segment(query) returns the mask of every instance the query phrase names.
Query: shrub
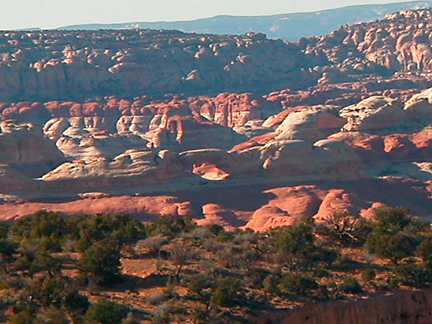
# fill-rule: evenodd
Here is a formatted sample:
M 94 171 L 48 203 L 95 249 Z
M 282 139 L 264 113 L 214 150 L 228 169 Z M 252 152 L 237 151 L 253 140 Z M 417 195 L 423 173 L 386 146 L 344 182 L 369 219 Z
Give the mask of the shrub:
M 422 258 L 424 262 L 427 262 L 432 263 L 432 237 L 429 237 L 425 239 L 418 245 L 416 252 L 416 254 Z
M 68 232 L 68 230 L 65 221 L 61 217 L 61 213 L 57 212 L 52 212 L 44 210 L 40 210 L 31 216 L 19 218 L 13 224 L 11 228 L 11 233 L 21 238 L 38 239 L 45 237 L 50 237 L 53 239 L 60 239 L 64 237 Z
M 209 224 L 211 225 L 206 225 L 205 228 L 209 230 L 212 233 L 217 236 L 218 235 L 222 232 L 225 232 L 224 228 L 220 225 L 216 224 Z
M 386 207 L 375 211 L 373 226 L 373 230 L 368 236 L 366 242 L 371 252 L 381 257 L 388 258 L 396 265 L 403 258 L 413 255 L 415 250 L 419 253 L 424 256 L 431 251 L 432 247 L 426 245 L 430 243 L 426 241 L 420 249 L 417 248 L 423 237 L 424 232 L 430 231 L 430 223 L 409 217 L 407 209 L 400 207 L 392 208 Z
M 316 247 L 314 251 L 315 252 L 310 253 L 308 259 L 312 264 L 313 265 L 319 262 L 323 264 L 328 267 L 330 266 L 337 260 L 338 256 L 338 252 L 334 250 L 321 247 Z
M 88 308 L 90 304 L 87 297 L 83 295 L 79 294 L 79 292 L 77 291 L 71 290 L 64 298 L 63 303 L 66 308 L 66 309 L 71 310 L 79 311 L 84 313 Z
M 392 276 L 388 276 L 386 282 L 387 280 L 387 283 L 390 289 L 395 289 L 399 288 L 400 284 L 400 279 L 396 278 Z
M 36 322 L 37 320 L 36 315 L 36 311 L 35 307 L 25 302 L 19 302 L 14 305 L 13 310 L 14 315 L 10 317 L 9 322 L 12 324 L 32 324 Z
M 190 260 L 196 258 L 198 254 L 197 253 L 194 249 L 187 245 L 183 243 L 182 244 L 178 244 L 174 245 L 170 251 L 170 259 L 172 262 L 176 267 L 175 276 L 177 277 L 179 276 L 182 269 Z
M 366 243 L 370 251 L 378 256 L 378 257 L 390 259 L 396 266 L 399 260 L 412 254 L 412 249 L 408 241 L 404 236 L 399 233 L 393 234 L 382 228 L 377 228 L 370 234 L 368 236 Z
M 231 241 L 234 237 L 234 234 L 232 232 L 226 231 L 221 231 L 217 236 L 217 241 L 222 242 L 227 242 Z
M 398 278 L 402 280 L 404 284 L 411 286 L 418 287 L 423 287 L 428 283 L 432 282 L 432 269 L 428 268 L 425 264 L 405 264 L 404 265 L 400 265 L 395 268 L 394 271 Z
M 45 315 L 46 321 L 42 322 L 45 324 L 69 324 L 70 322 L 66 315 L 64 311 L 54 307 L 50 307 L 45 313 Z
M 324 222 L 316 227 L 316 231 L 321 235 L 325 237 L 327 241 L 333 244 L 336 242 L 342 246 L 347 246 L 351 245 L 355 243 L 363 243 L 369 230 L 367 224 L 361 220 L 361 218 L 351 216 L 348 212 L 344 211 L 345 212 L 336 212 L 334 213 L 324 220 Z
M 181 218 L 175 218 L 171 216 L 162 216 L 152 221 L 151 225 L 147 229 L 147 233 L 151 236 L 163 235 L 164 236 L 174 237 L 178 234 L 182 232 L 189 232 L 195 228 L 195 224 L 189 217 Z
M 280 283 L 280 279 L 276 276 L 272 275 L 268 276 L 263 280 L 263 290 L 267 293 L 271 295 L 276 295 L 280 293 L 279 287 L 278 287 Z
M 349 276 L 344 279 L 343 283 L 340 284 L 339 287 L 340 290 L 346 293 L 356 294 L 361 292 L 362 290 L 361 286 L 358 282 L 354 277 Z
M 92 276 L 103 284 L 113 283 L 120 279 L 120 254 L 118 250 L 106 245 L 99 243 L 85 251 L 81 258 L 77 263 L 77 265 L 82 273 L 88 275 Z
M 15 314 L 10 318 L 9 323 L 14 324 L 30 324 L 41 323 L 41 321 L 38 321 L 38 320 L 35 313 L 26 311 L 25 311 Z
M 365 282 L 369 282 L 375 279 L 376 275 L 376 272 L 372 269 L 367 269 L 363 271 L 361 277 Z
M 138 241 L 136 244 L 136 249 L 138 249 L 142 248 L 147 249 L 148 253 L 154 258 L 157 258 L 163 245 L 167 244 L 169 242 L 168 239 L 162 236 L 154 236 Z
M 203 273 L 199 273 L 197 274 L 191 275 L 183 279 L 182 282 L 190 291 L 202 297 L 203 297 L 203 291 L 206 289 L 210 288 L 212 285 L 212 279 L 207 275 Z
M 179 316 L 176 315 L 182 315 L 186 313 L 186 309 L 182 306 L 178 304 L 171 302 L 167 302 L 161 305 L 160 305 L 154 309 L 152 323 L 157 324 L 166 324 L 175 322 L 179 322 Z
M 53 278 L 37 278 L 30 281 L 28 286 L 22 293 L 23 296 L 27 296 L 29 300 L 30 299 L 35 303 L 41 306 L 45 307 L 53 305 L 61 305 L 63 301 L 66 288 L 66 283 L 64 279 L 59 277 L 55 277 Z
M 393 231 L 400 231 L 410 223 L 410 219 L 408 214 L 409 212 L 407 208 L 399 207 L 392 208 L 390 207 L 384 207 L 375 210 L 374 212 L 375 226 L 384 229 L 390 229 Z
M 128 312 L 125 306 L 106 300 L 102 299 L 95 303 L 90 306 L 85 314 L 85 324 L 120 324 L 124 318 L 126 318 Z
M 211 302 L 216 305 L 224 307 L 232 307 L 238 304 L 238 294 L 241 287 L 241 283 L 239 279 L 229 277 L 223 278 L 218 281 L 214 294 L 211 298 Z
M 140 221 L 133 219 L 129 216 L 124 214 L 109 214 L 105 215 L 99 214 L 78 221 L 77 226 L 78 234 L 79 238 L 77 248 L 78 250 L 82 251 L 96 243 L 102 241 L 106 241 L 120 249 L 126 244 L 131 244 L 136 242 L 140 239 L 144 239 L 146 236 L 146 230 L 144 225 Z
M 278 251 L 286 255 L 293 261 L 300 258 L 303 259 L 310 253 L 315 249 L 314 240 L 313 227 L 311 221 L 307 219 L 302 219 L 301 223 L 296 225 L 283 227 L 277 230 L 275 234 L 276 242 L 276 246 Z
M 16 255 L 19 244 L 13 241 L 6 239 L 0 239 L 0 253 L 2 260 L 7 261 L 5 262 L 10 262 L 14 260 L 14 255 L 15 253 Z
M 318 288 L 318 284 L 314 279 L 293 273 L 290 273 L 283 276 L 280 282 L 280 289 L 285 292 L 297 294 L 302 295 L 307 295 L 312 291 Z

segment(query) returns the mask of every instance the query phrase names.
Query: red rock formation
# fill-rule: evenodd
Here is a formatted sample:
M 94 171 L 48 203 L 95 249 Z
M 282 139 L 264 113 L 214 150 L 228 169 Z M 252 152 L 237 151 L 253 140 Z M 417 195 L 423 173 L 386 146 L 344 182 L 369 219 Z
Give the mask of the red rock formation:
M 304 56 L 296 45 L 286 43 L 279 40 L 269 40 L 262 34 L 249 33 L 241 36 L 224 36 L 191 34 L 173 31 L 134 30 L 107 31 L 49 31 L 28 33 L 16 31 L 0 33 L 5 49 L 9 54 L 2 57 L 0 68 L 0 98 L 37 98 L 38 100 L 59 98 L 66 99 L 125 93 L 132 96 L 148 93 L 160 94 L 162 88 L 166 93 L 183 92 L 195 92 L 199 90 L 257 89 L 267 82 L 291 82 L 289 73 L 298 71 Z M 91 37 L 92 42 L 85 41 Z
M 354 148 L 357 155 L 361 157 L 362 161 L 366 163 L 372 163 L 380 161 L 406 161 L 420 159 L 428 159 L 432 157 L 432 153 L 430 149 L 432 144 L 432 134 L 431 129 L 427 128 L 421 131 L 410 134 L 403 134 L 397 133 L 389 135 L 362 134 L 356 133 L 351 134 L 347 133 L 339 133 L 329 136 L 332 138 L 344 141 Z
M 35 180 L 18 173 L 19 165 L 47 165 L 56 159 L 50 157 L 53 146 L 31 127 L 14 131 L 15 126 L 5 127 L 1 138 L 13 137 L 4 148 L 2 175 L 0 186 L 2 192 L 13 193 L 26 188 L 29 195 L 38 190 L 51 192 L 94 197 L 86 192 L 124 188 L 140 191 L 183 189 L 189 187 L 221 186 L 223 194 L 228 186 L 249 183 L 277 183 L 282 188 L 263 190 L 256 195 L 273 196 L 246 210 L 218 201 L 208 200 L 199 204 L 189 197 L 161 207 L 159 214 L 179 215 L 203 209 L 202 223 L 216 222 L 228 227 L 246 226 L 259 230 L 292 223 L 304 215 L 321 220 L 336 210 L 346 210 L 355 215 L 370 215 L 375 206 L 400 204 L 412 206 L 415 215 L 429 215 L 430 194 L 432 133 L 429 128 L 432 123 L 432 94 L 431 89 L 407 99 L 415 90 L 431 84 L 430 10 L 422 10 L 390 15 L 383 21 L 344 27 L 328 35 L 306 39 L 296 44 L 267 39 L 264 35 L 221 36 L 188 34 L 174 31 L 96 31 L 93 44 L 83 42 L 87 35 L 85 31 L 53 31 L 29 33 L 21 32 L 0 33 L 0 41 L 11 54 L 1 56 L 0 68 L 0 116 L 5 120 L 45 122 L 44 133 L 72 160 L 55 169 L 51 164 L 42 180 Z M 256 196 L 243 197 L 250 205 Z M 359 180 L 340 184 L 334 180 Z M 369 177 L 383 177 L 378 180 L 360 180 Z M 415 198 L 405 199 L 407 191 Z M 390 196 L 403 197 L 395 202 Z M 422 181 L 402 180 L 412 177 Z
M 0 32 L 4 54 L 0 62 L 0 100 L 15 100 L 19 98 L 36 101 L 66 99 L 80 99 L 108 95 L 127 95 L 129 99 L 121 104 L 123 115 L 134 114 L 138 109 L 130 99 L 145 93 L 162 96 L 161 89 L 166 93 L 186 93 L 190 95 L 200 93 L 267 91 L 289 87 L 301 91 L 289 91 L 271 94 L 271 101 L 287 105 L 352 104 L 366 93 L 382 94 L 386 90 L 388 96 L 429 86 L 431 78 L 417 73 L 431 70 L 430 22 L 432 15 L 430 9 L 390 14 L 382 21 L 345 26 L 327 35 L 305 39 L 297 43 L 290 43 L 279 40 L 269 40 L 262 34 L 248 33 L 242 36 L 189 34 L 176 31 L 129 30 L 17 32 Z M 225 95 L 220 95 L 217 100 L 205 103 L 201 114 L 211 116 L 210 120 L 231 127 L 243 122 L 246 115 L 256 116 L 262 99 L 250 100 L 243 95 L 229 98 Z M 7 115 L 17 113 L 11 106 Z M 74 107 L 74 115 L 79 114 L 79 107 Z M 399 75 L 391 76 L 395 71 L 399 71 Z M 89 36 L 93 41 L 88 43 Z M 307 90 L 311 86 L 318 86 Z

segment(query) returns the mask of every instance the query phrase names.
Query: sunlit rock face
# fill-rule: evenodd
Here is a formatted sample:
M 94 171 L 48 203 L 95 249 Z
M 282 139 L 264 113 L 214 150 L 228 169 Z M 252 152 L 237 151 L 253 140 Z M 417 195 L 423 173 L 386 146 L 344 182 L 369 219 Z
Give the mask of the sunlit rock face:
M 0 139 L 0 201 L 10 198 L 49 201 L 81 199 L 104 199 L 104 204 L 143 218 L 191 213 L 203 224 L 217 223 L 228 228 L 247 227 L 260 231 L 294 223 L 303 215 L 321 221 L 336 211 L 344 211 L 356 216 L 370 217 L 375 207 L 387 205 L 406 205 L 418 216 L 430 215 L 432 171 L 432 109 L 429 49 L 430 9 L 390 15 L 382 21 L 345 26 L 327 35 L 302 39 L 297 44 L 269 39 L 263 34 L 249 33 L 240 36 L 191 34 L 174 31 L 131 30 L 125 31 L 93 31 L 0 32 L 0 43 L 5 52 L 0 56 L 0 116 L 2 120 Z M 142 206 L 143 196 L 173 194 L 173 201 L 156 198 L 151 208 Z M 130 204 L 119 203 L 121 194 L 127 194 Z M 87 208 L 100 212 L 98 204 Z M 21 215 L 26 210 L 23 206 L 15 215 Z M 91 36 L 94 42 L 85 41 Z

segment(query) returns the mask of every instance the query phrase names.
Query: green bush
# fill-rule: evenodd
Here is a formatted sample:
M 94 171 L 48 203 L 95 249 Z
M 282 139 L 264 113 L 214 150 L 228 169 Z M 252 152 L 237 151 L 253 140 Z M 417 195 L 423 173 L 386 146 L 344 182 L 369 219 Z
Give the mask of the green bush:
M 63 303 L 66 308 L 66 309 L 74 311 L 84 312 L 89 308 L 90 304 L 87 296 L 81 295 L 78 291 L 72 290 L 66 294 L 64 298 Z
M 399 260 L 409 256 L 412 254 L 413 250 L 408 241 L 402 234 L 398 233 L 393 234 L 382 228 L 377 228 L 370 234 L 368 236 L 366 243 L 370 251 L 378 256 L 378 257 L 390 259 L 396 266 Z
M 146 238 L 146 229 L 142 222 L 123 214 L 100 214 L 81 219 L 79 219 L 77 225 L 76 225 L 78 233 L 78 242 L 77 249 L 82 252 L 96 243 L 103 241 L 108 243 L 120 249 L 126 244 L 132 244 L 138 241 L 138 240 Z
M 45 319 L 44 324 L 69 324 L 70 322 L 65 313 L 63 310 L 53 307 L 51 307 L 45 312 L 45 316 L 46 320 Z
M 239 279 L 229 277 L 223 278 L 218 281 L 213 295 L 211 298 L 211 302 L 216 305 L 223 307 L 232 307 L 238 304 L 238 295 L 241 287 L 241 283 Z
M 302 295 L 306 295 L 317 289 L 319 287 L 317 283 L 314 279 L 293 273 L 290 273 L 283 276 L 280 282 L 279 286 L 282 291 L 290 293 Z
M 422 287 L 427 284 L 432 282 L 432 269 L 423 264 L 405 264 L 403 265 L 399 265 L 395 267 L 394 272 L 399 279 L 401 279 L 404 284 L 415 287 Z
M 55 240 L 62 239 L 68 232 L 68 228 L 65 222 L 61 217 L 61 213 L 57 212 L 52 212 L 44 210 L 40 210 L 31 216 L 23 217 L 16 220 L 11 227 L 12 234 L 18 237 L 23 238 L 27 238 L 33 240 L 40 239 L 45 237 L 49 237 Z
M 339 285 L 339 289 L 344 292 L 347 293 L 356 294 L 361 292 L 362 291 L 362 287 L 354 277 L 349 276 L 344 279 L 344 281 Z
M 102 299 L 95 303 L 90 306 L 85 314 L 85 324 L 120 324 L 126 317 L 128 313 L 127 309 L 125 306 L 106 300 Z
M 303 219 L 301 223 L 296 225 L 282 227 L 276 231 L 276 245 L 279 251 L 280 252 L 287 253 L 295 257 L 300 256 L 304 256 L 314 249 L 314 242 L 313 227 L 308 219 Z
M 395 289 L 399 288 L 400 284 L 400 279 L 396 278 L 392 276 L 388 276 L 386 282 L 387 280 L 387 283 L 390 289 Z
M 209 224 L 211 225 L 206 225 L 205 228 L 209 230 L 212 233 L 217 236 L 218 235 L 222 232 L 225 232 L 225 230 L 221 225 L 215 224 Z
M 432 263 L 432 237 L 429 237 L 425 239 L 421 241 L 421 242 L 418 246 L 416 252 L 416 254 L 422 258 L 424 262 Z
M 14 315 L 10 317 L 9 322 L 12 324 L 29 324 L 40 323 L 37 318 L 36 315 L 36 310 L 35 306 L 30 304 L 26 302 L 20 301 L 15 304 L 12 310 L 14 314 Z
M 182 283 L 192 292 L 200 296 L 204 296 L 203 291 L 206 289 L 210 288 L 212 285 L 212 278 L 211 278 L 207 275 L 203 273 L 197 273 L 199 274 L 195 274 L 185 277 L 182 281 Z
M 173 238 L 178 234 L 182 232 L 189 232 L 196 227 L 195 223 L 188 217 L 182 218 L 175 218 L 171 216 L 162 216 L 152 221 L 150 225 L 147 229 L 148 235 L 153 236 L 161 235 L 166 236 Z
M 379 208 L 374 211 L 375 228 L 376 227 L 396 232 L 402 230 L 408 225 L 410 224 L 409 209 L 402 207 L 397 207 L 393 208 L 389 207 L 382 207 L 384 208 Z
M 263 281 L 263 290 L 267 293 L 271 295 L 276 295 L 280 294 L 279 286 L 280 282 L 280 279 L 276 276 L 272 275 L 268 275 Z
M 375 270 L 371 269 L 367 269 L 363 271 L 361 277 L 365 282 L 369 282 L 375 279 L 376 275 L 376 274 Z
M 19 245 L 18 243 L 8 239 L 0 239 L 0 253 L 2 260 L 7 262 L 11 262 L 15 259 L 14 256 L 17 252 Z
M 104 244 L 98 243 L 84 252 L 81 258 L 77 263 L 77 265 L 81 273 L 85 274 L 92 277 L 97 280 L 102 284 L 108 284 L 117 282 L 121 279 L 120 270 L 121 263 L 120 260 L 120 254 L 119 250 Z

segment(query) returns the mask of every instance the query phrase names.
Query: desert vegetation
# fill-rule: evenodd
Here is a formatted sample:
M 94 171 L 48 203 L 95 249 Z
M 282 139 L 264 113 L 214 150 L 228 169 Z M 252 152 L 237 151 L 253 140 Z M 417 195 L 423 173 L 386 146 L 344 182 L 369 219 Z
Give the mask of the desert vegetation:
M 281 227 L 260 233 L 248 229 L 229 231 L 218 225 L 197 226 L 190 218 L 161 217 L 145 224 L 122 214 L 92 215 L 77 215 L 67 218 L 56 212 L 42 211 L 16 220 L 10 225 L 2 224 L 0 228 L 0 285 L 1 321 L 5 323 L 157 323 L 187 322 L 198 323 L 237 323 L 247 322 L 271 312 L 281 311 L 310 302 L 325 300 L 354 300 L 373 296 L 389 290 L 427 287 L 432 281 L 432 231 L 429 222 L 410 217 L 407 208 L 378 208 L 372 220 L 357 219 L 346 213 L 335 213 L 319 224 L 306 217 L 292 226 Z

